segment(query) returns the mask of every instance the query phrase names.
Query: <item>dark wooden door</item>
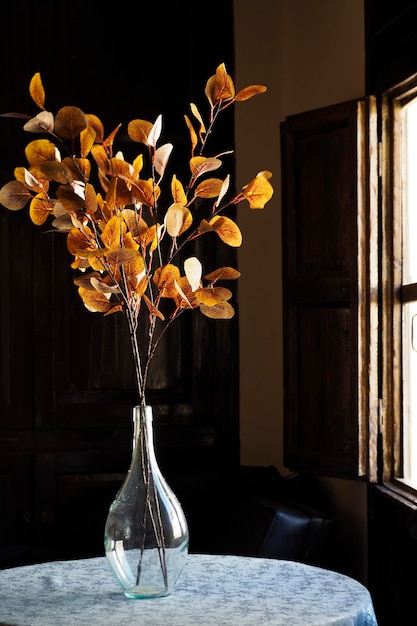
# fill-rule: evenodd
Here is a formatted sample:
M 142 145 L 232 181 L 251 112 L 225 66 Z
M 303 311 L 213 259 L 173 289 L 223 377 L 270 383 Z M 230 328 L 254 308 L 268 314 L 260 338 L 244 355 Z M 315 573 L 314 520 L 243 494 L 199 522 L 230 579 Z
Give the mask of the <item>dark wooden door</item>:
M 311 471 L 343 477 L 364 477 L 375 472 L 375 452 L 367 446 L 368 437 L 376 439 L 377 412 L 376 335 L 373 316 L 372 287 L 368 278 L 371 264 L 377 262 L 376 235 L 376 202 L 375 189 L 367 183 L 372 169 L 377 170 L 372 155 L 376 153 L 374 101 L 347 102 L 289 117 L 281 124 L 283 199 L 284 376 L 285 464 L 292 469 Z

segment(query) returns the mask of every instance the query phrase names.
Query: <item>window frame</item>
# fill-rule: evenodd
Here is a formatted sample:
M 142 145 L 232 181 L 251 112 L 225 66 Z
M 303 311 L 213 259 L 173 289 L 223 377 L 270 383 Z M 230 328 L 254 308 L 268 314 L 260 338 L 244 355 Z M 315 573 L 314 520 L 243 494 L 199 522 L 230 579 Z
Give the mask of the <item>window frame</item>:
M 381 436 L 380 473 L 382 485 L 406 504 L 414 506 L 417 501 L 417 490 L 403 480 L 403 466 L 404 462 L 403 445 L 404 434 L 402 349 L 403 327 L 402 305 L 410 300 L 408 287 L 404 288 L 402 274 L 402 222 L 403 218 L 402 187 L 402 151 L 403 107 L 417 97 L 417 73 L 384 92 L 381 97 L 380 146 L 381 214 L 380 302 L 380 353 L 381 357 L 380 368 L 381 387 L 380 392 L 380 426 Z

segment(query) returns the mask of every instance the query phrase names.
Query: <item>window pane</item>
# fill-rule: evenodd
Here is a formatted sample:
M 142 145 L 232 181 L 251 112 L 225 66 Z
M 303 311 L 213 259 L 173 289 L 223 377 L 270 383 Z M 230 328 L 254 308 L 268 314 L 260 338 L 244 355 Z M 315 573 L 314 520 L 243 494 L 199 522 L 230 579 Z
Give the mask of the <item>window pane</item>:
M 417 302 L 413 302 L 406 304 L 403 308 L 403 417 L 404 421 L 403 428 L 404 462 L 404 474 L 403 478 L 406 483 L 417 489 L 417 386 L 415 381 L 417 381 Z
M 402 109 L 403 117 L 402 150 L 403 157 L 402 168 L 402 239 L 403 243 L 402 256 L 402 283 L 405 285 L 417 282 L 417 247 L 416 243 L 417 223 L 417 102 L 415 98 Z M 417 387 L 416 383 L 417 379 L 417 302 L 405 302 L 402 307 L 402 346 L 403 422 L 403 480 L 412 487 L 417 488 Z
M 415 99 L 403 108 L 403 153 L 404 157 L 403 162 L 403 195 L 402 199 L 403 209 L 403 282 L 404 284 L 417 282 L 417 247 L 416 243 L 417 225 L 417 108 L 417 100 Z

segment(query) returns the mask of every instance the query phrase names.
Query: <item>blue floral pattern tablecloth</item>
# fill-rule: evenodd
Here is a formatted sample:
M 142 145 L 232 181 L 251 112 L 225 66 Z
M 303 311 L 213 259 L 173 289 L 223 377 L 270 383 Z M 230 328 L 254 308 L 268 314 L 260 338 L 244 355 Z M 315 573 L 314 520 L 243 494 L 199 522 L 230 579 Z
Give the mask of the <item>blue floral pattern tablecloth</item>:
M 200 555 L 190 554 L 172 595 L 164 598 L 140 600 L 127 599 L 115 580 L 105 557 L 81 560 L 46 563 L 4 570 L 0 570 L 0 626 L 220 626 L 378 626 L 369 590 L 355 580 L 335 572 L 291 561 L 220 555 Z

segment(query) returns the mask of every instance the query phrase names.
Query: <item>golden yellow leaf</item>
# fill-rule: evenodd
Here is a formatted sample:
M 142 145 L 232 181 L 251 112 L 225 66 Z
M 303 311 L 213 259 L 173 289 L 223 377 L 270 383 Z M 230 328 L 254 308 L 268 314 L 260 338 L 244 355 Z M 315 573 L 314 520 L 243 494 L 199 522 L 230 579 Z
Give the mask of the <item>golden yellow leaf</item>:
M 133 172 L 133 177 L 136 178 L 138 177 L 143 167 L 143 155 L 139 154 L 134 160 L 132 164 L 133 169 L 134 173 Z
M 113 146 L 114 140 L 122 124 L 118 124 L 114 130 L 103 140 L 103 145 L 104 147 L 109 149 Z
M 148 146 L 148 137 L 154 125 L 146 120 L 136 119 L 129 122 L 127 130 L 129 136 L 133 141 L 142 143 Z
M 108 262 L 113 265 L 122 265 L 126 263 L 132 262 L 139 257 L 141 260 L 141 255 L 137 250 L 130 248 L 129 249 L 118 247 L 113 247 L 108 250 L 105 256 Z
M 152 208 L 153 208 L 160 195 L 160 188 L 158 185 L 154 185 L 152 179 L 147 180 L 137 180 L 132 186 L 132 194 L 136 202 L 140 202 Z
M 234 316 L 235 310 L 229 302 L 221 302 L 213 306 L 200 305 L 200 310 L 203 315 L 212 319 L 230 319 Z
M 109 187 L 106 194 L 106 202 L 109 209 L 114 210 L 116 207 L 125 206 L 132 203 L 132 193 L 124 180 L 118 177 L 111 177 Z
M 92 216 L 97 210 L 98 205 L 97 200 L 97 196 L 94 188 L 92 184 L 87 183 L 85 189 L 85 202 L 86 212 Z
M 175 173 L 172 178 L 171 185 L 171 191 L 174 203 L 184 206 L 187 204 L 187 198 L 182 184 L 177 178 Z
M 85 129 L 81 131 L 80 136 L 80 141 L 81 155 L 83 158 L 87 157 L 91 150 L 91 149 L 95 142 L 96 138 L 96 132 L 93 126 L 89 125 Z
M 273 188 L 266 177 L 270 177 L 270 172 L 261 172 L 242 189 L 242 193 L 249 203 L 251 209 L 263 209 L 265 205 L 271 198 L 273 194 Z
M 44 88 L 42 82 L 40 72 L 34 74 L 30 82 L 29 88 L 29 92 L 32 99 L 35 103 L 40 109 L 44 109 L 45 99 L 45 93 Z
M 232 297 L 232 293 L 229 289 L 222 287 L 217 287 L 211 288 L 202 288 L 195 291 L 195 296 L 201 304 L 209 306 L 213 306 L 220 303 L 228 300 Z
M 224 243 L 230 246 L 235 247 L 239 247 L 242 242 L 242 235 L 240 230 L 236 223 L 228 217 L 218 215 L 210 219 L 209 223 Z
M 55 123 L 54 132 L 60 137 L 67 139 L 75 139 L 88 125 L 86 114 L 79 108 L 74 106 L 63 106 L 58 112 L 55 118 Z
M 126 231 L 126 225 L 124 221 L 121 217 L 114 215 L 106 224 L 101 235 L 101 239 L 103 243 L 108 249 L 112 248 L 116 248 L 120 247 L 123 236 Z
M 232 78 L 227 73 L 224 62 L 217 67 L 216 74 L 209 78 L 206 84 L 205 93 L 209 101 L 212 108 L 214 108 L 219 103 L 233 99 L 235 92 L 234 84 Z
M 197 106 L 196 107 L 195 103 L 190 103 L 190 107 L 193 114 L 199 122 L 200 124 L 200 133 L 205 134 L 206 130 L 204 122 L 200 113 Z
M 213 198 L 219 196 L 222 189 L 223 183 L 221 179 L 214 178 L 210 178 L 203 181 L 199 183 L 194 192 L 194 196 L 202 198 Z
M 267 89 L 266 86 L 260 85 L 251 85 L 241 90 L 237 93 L 235 97 L 235 101 L 243 101 L 247 100 L 256 95 L 264 93 Z
M 24 208 L 32 197 L 32 196 L 24 184 L 17 180 L 6 183 L 0 190 L 0 203 L 6 208 L 12 211 L 18 211 Z
M 36 196 L 36 197 L 32 199 L 29 209 L 29 214 L 30 218 L 34 224 L 39 226 L 43 225 L 48 218 L 52 215 L 53 211 L 53 203 L 44 197 L 40 196 Z
M 99 144 L 94 144 L 91 149 L 91 153 L 100 171 L 106 176 L 109 172 L 109 166 L 108 168 L 109 161 L 107 153 L 104 147 Z
M 140 237 L 140 234 L 148 229 L 147 223 L 145 221 L 134 209 L 123 209 L 121 214 L 126 225 L 129 230 L 134 238 Z
M 70 230 L 67 236 L 67 249 L 71 254 L 80 256 L 80 252 L 83 251 L 87 252 L 89 250 L 93 251 L 97 249 L 97 245 L 95 242 L 93 233 L 88 227 L 84 227 L 82 231 L 75 227 Z
M 30 167 L 46 161 L 56 161 L 56 146 L 50 141 L 46 139 L 40 139 L 32 141 L 26 146 L 25 151 L 25 155 Z
M 87 122 L 89 127 L 94 130 L 95 134 L 95 141 L 98 143 L 103 143 L 104 139 L 104 128 L 102 123 L 100 119 L 96 115 L 92 114 L 86 114 Z
M 96 312 L 105 313 L 109 310 L 111 306 L 108 299 L 107 295 L 106 295 L 94 290 L 92 291 L 79 286 L 78 292 L 82 300 L 84 305 L 88 310 L 92 312 Z
M 194 150 L 198 143 L 198 139 L 196 133 L 192 124 L 188 116 L 184 114 L 184 118 L 188 129 L 190 134 L 191 146 L 192 155 L 194 152 Z
M 153 277 L 153 281 L 160 291 L 161 297 L 169 297 L 173 298 L 177 294 L 174 282 L 180 280 L 180 272 L 177 266 L 172 264 L 168 264 L 157 268 L 154 273 Z
M 210 281 L 213 283 L 219 280 L 233 280 L 238 278 L 242 275 L 239 271 L 231 267 L 222 267 L 204 276 L 205 279 Z

